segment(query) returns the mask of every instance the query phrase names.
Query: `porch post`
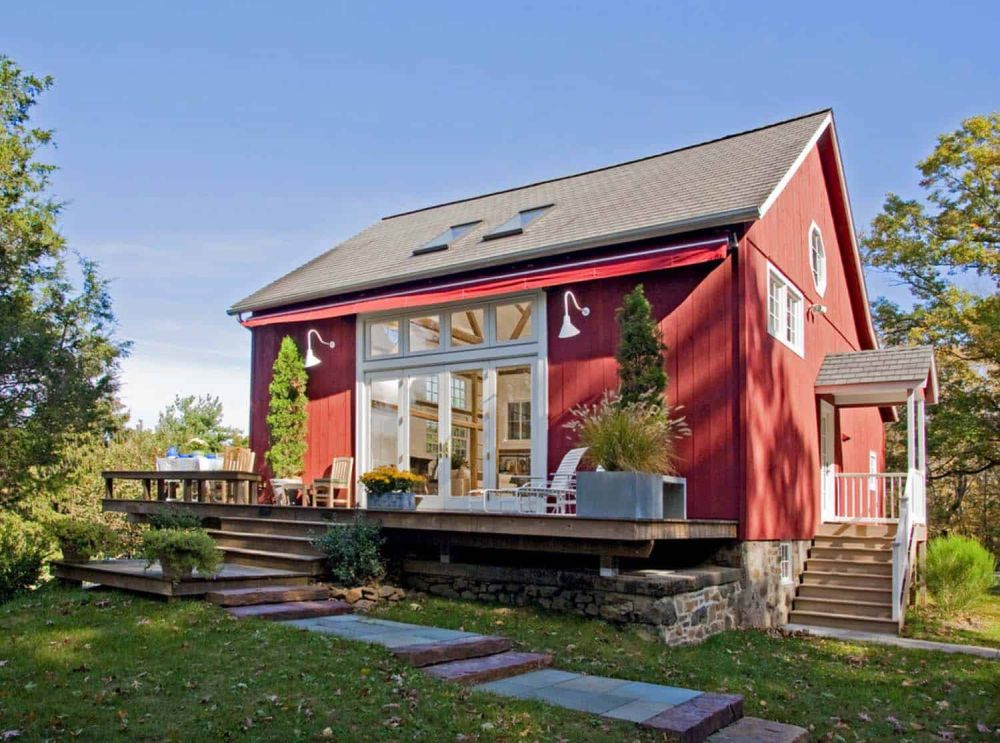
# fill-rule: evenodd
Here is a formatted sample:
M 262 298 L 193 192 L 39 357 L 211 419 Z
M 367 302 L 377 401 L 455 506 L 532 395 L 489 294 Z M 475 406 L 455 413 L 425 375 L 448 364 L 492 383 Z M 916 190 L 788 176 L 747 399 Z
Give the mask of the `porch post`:
M 925 409 L 925 402 L 924 397 L 922 394 L 916 403 L 917 409 L 917 454 L 918 468 L 922 474 L 926 475 L 926 432 Z
M 907 440 L 908 470 L 916 469 L 916 457 L 917 453 L 916 448 L 916 419 L 915 390 L 909 390 L 907 396 Z

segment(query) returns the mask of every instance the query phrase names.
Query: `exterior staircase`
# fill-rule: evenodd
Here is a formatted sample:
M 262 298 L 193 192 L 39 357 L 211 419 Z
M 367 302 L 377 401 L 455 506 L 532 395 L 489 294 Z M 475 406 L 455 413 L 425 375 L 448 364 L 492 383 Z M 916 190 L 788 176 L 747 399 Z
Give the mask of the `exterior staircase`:
M 898 634 L 898 623 L 892 619 L 892 546 L 896 524 L 863 524 L 827 523 L 820 527 L 813 541 L 796 593 L 789 621 L 796 624 L 890 634 Z
M 312 545 L 312 540 L 326 531 L 329 525 L 321 521 L 311 521 L 222 517 L 218 529 L 208 529 L 209 533 L 223 552 L 224 562 L 280 570 L 287 570 L 316 577 L 324 573 L 324 559 L 322 553 Z

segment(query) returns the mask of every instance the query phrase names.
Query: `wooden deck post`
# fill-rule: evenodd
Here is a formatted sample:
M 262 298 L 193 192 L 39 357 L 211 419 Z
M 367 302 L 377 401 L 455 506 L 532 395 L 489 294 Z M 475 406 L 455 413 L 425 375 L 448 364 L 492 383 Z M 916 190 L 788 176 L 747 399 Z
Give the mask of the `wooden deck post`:
M 440 563 L 447 564 L 451 562 L 451 546 L 449 542 L 445 541 L 440 543 L 439 548 Z

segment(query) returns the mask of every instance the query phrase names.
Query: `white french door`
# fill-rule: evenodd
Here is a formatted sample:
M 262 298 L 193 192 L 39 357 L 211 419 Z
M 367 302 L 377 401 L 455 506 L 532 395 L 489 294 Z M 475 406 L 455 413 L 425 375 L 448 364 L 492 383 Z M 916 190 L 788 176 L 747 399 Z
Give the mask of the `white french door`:
M 830 521 L 836 516 L 835 491 L 836 482 L 835 471 L 835 410 L 834 406 L 822 399 L 819 403 L 820 423 L 820 475 L 821 497 L 821 516 L 823 521 Z
M 365 398 L 359 461 L 362 471 L 387 464 L 422 475 L 427 479 L 426 495 L 450 499 L 465 496 L 472 490 L 512 486 L 531 478 L 544 477 L 545 447 L 544 391 L 537 357 L 523 357 L 484 362 L 461 363 L 366 373 L 363 390 Z

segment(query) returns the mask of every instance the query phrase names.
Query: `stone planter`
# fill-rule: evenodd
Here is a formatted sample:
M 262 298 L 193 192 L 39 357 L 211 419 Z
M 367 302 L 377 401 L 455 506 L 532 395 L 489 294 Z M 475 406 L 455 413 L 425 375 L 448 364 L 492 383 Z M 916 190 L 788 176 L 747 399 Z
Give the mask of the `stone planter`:
M 411 492 L 390 492 L 379 494 L 369 494 L 367 501 L 367 508 L 379 510 L 416 510 L 416 504 L 415 494 Z
M 664 518 L 664 491 L 662 475 L 642 472 L 588 472 L 577 473 L 577 489 L 576 516 L 586 518 L 658 520 Z
M 184 580 L 192 579 L 193 569 L 190 565 L 183 565 L 170 558 L 162 557 L 159 560 L 162 574 L 164 578 L 174 583 Z

